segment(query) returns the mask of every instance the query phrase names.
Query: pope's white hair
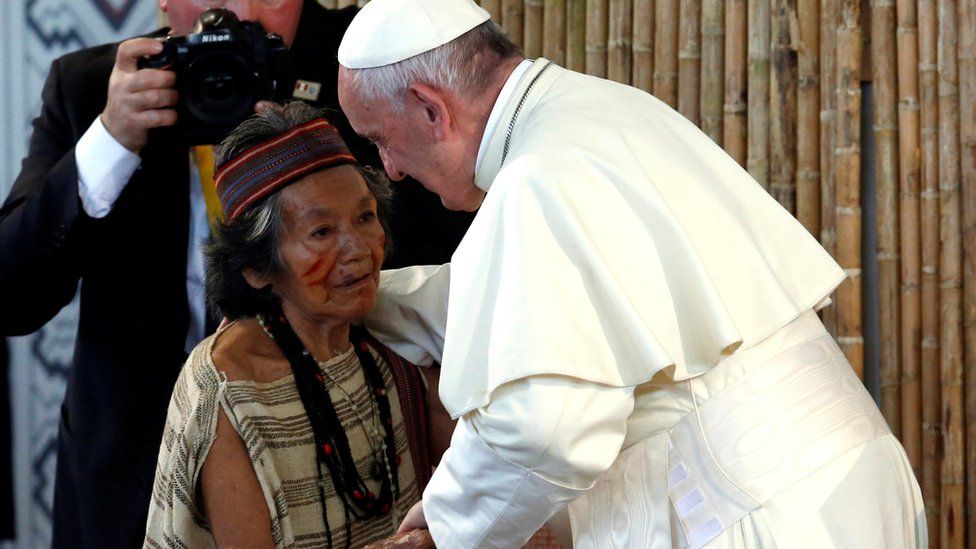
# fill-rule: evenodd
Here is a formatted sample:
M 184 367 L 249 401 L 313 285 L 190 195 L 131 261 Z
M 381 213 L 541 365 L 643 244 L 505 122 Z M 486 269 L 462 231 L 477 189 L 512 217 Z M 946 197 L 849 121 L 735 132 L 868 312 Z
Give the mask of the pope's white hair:
M 393 64 L 374 68 L 349 70 L 350 88 L 363 100 L 384 100 L 397 115 L 404 110 L 407 88 L 413 83 L 422 83 L 454 91 L 462 96 L 471 97 L 485 90 L 492 81 L 495 70 L 500 62 L 521 55 L 521 51 L 494 22 L 488 20 L 457 38 L 441 46 Z

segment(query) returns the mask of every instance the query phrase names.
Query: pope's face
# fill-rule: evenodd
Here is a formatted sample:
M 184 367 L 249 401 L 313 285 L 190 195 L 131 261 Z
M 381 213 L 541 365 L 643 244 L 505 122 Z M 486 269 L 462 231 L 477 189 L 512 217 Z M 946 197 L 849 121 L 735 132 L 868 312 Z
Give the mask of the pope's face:
M 473 159 L 469 158 L 463 143 L 452 143 L 436 139 L 427 129 L 426 113 L 421 107 L 408 101 L 402 113 L 395 112 L 385 101 L 365 99 L 351 89 L 347 69 L 340 67 L 338 91 L 340 104 L 355 132 L 375 143 L 389 178 L 397 182 L 408 176 L 419 181 L 424 187 L 438 195 L 446 208 L 453 210 L 475 211 L 484 199 L 484 192 L 474 185 L 473 175 Z
M 261 23 L 265 30 L 281 35 L 286 45 L 291 46 L 294 40 L 302 8 L 303 0 L 158 0 L 160 8 L 167 13 L 173 34 L 186 35 L 192 31 L 194 21 L 204 11 L 217 8 L 225 8 L 235 13 L 240 20 L 255 21 Z
M 309 175 L 283 189 L 280 194 L 282 217 L 279 250 L 284 269 L 271 283 L 273 290 L 281 299 L 286 312 L 299 315 L 310 322 L 353 321 L 362 318 L 375 305 L 380 269 L 384 255 L 385 234 L 377 215 L 377 204 L 360 172 L 351 165 L 343 165 Z

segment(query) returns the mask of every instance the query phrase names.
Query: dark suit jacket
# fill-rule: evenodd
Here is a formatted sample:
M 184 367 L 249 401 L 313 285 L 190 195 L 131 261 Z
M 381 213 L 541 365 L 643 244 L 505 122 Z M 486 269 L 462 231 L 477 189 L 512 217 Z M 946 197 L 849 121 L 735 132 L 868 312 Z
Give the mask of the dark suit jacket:
M 119 547 L 141 545 L 159 445 L 171 390 L 185 358 L 184 347 L 189 318 L 186 288 L 189 194 L 187 149 L 174 128 L 154 130 L 141 154 L 142 162 L 108 215 L 100 220 L 88 217 L 80 206 L 74 145 L 104 107 L 116 43 L 74 52 L 54 61 L 43 90 L 43 108 L 35 122 L 28 153 L 11 193 L 0 210 L 0 316 L 0 335 L 28 334 L 38 329 L 72 299 L 80 280 L 81 302 L 77 341 L 60 422 L 54 512 L 54 546 Z M 399 187 L 392 239 L 399 243 L 392 265 L 447 262 L 471 216 L 446 214 L 435 197 L 413 184 Z M 308 0 L 291 55 L 295 77 L 323 83 L 319 104 L 337 106 L 335 51 L 355 10 L 326 11 Z M 289 97 L 293 85 L 288 81 L 283 89 Z

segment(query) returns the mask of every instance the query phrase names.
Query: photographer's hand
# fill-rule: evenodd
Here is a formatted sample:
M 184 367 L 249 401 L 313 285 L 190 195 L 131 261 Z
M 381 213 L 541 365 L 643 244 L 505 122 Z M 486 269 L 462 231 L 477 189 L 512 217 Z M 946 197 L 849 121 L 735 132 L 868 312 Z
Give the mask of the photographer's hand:
M 119 45 L 114 66 L 109 81 L 107 103 L 99 118 L 107 130 L 121 145 L 138 154 L 148 140 L 148 130 L 155 127 L 168 126 L 176 124 L 177 114 L 174 108 L 178 99 L 178 94 L 174 87 L 177 78 L 173 71 L 158 69 L 137 69 L 137 62 L 141 57 L 157 54 L 162 51 L 162 44 L 157 40 L 149 38 L 138 38 L 124 41 Z
M 282 104 L 268 100 L 260 100 L 255 104 L 254 108 L 254 112 L 260 114 L 273 109 L 276 110 L 280 110 L 284 107 Z

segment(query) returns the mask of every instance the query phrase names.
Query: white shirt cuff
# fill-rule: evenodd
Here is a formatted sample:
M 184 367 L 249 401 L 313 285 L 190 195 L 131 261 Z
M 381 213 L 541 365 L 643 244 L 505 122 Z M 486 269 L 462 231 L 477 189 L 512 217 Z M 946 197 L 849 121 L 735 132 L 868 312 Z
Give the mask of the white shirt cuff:
M 141 162 L 140 156 L 125 148 L 106 130 L 99 117 L 97 117 L 75 146 L 75 157 L 79 181 L 79 194 L 84 211 L 91 217 L 98 218 L 105 217 L 111 210 L 118 197 Z
M 583 494 L 584 490 L 569 488 L 551 482 L 532 471 L 503 458 L 483 442 L 471 429 L 463 417 L 455 429 L 451 444 L 423 494 L 424 513 L 431 534 L 438 547 L 464 548 L 481 547 L 521 547 L 556 512 Z

